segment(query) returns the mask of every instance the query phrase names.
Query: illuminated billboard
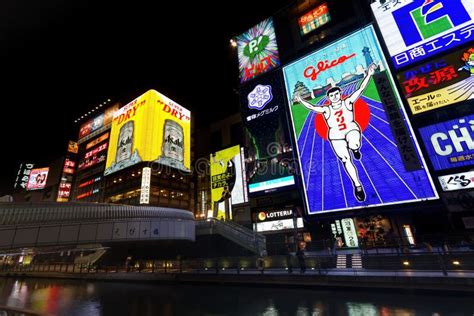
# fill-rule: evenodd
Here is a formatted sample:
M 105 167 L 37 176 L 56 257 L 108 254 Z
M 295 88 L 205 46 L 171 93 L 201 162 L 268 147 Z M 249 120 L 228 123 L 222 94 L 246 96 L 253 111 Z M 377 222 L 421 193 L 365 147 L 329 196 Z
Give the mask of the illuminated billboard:
M 331 225 L 331 230 L 336 243 L 335 243 L 337 248 L 357 248 L 359 245 L 357 233 L 354 223 L 353 218 L 346 218 L 339 220 L 335 220 Z
M 93 147 L 98 144 L 108 139 L 109 135 L 108 131 L 107 133 L 106 133 L 95 139 L 86 144 L 86 150 L 91 149 L 89 148 Z
M 277 42 L 272 17 L 263 21 L 246 32 L 236 37 L 239 63 L 240 79 L 241 83 L 245 82 L 254 78 L 261 74 L 279 66 L 280 63 Z
M 298 19 L 299 26 L 301 35 L 305 35 L 309 33 L 330 22 L 331 18 L 328 7 L 327 3 L 323 3 L 305 14 Z
M 63 172 L 67 174 L 74 174 L 75 169 L 75 162 L 67 158 L 66 158 L 64 163 Z
M 249 195 L 263 194 L 273 192 L 282 188 L 290 188 L 295 185 L 294 170 L 294 159 L 285 107 L 285 98 L 280 71 L 273 71 L 240 88 L 240 100 L 242 120 L 244 128 L 244 140 L 247 151 L 245 161 Z
M 429 157 L 435 170 L 442 170 L 457 167 L 470 166 L 474 164 L 474 113 L 454 120 L 447 121 L 421 128 L 419 130 L 427 151 Z
M 49 168 L 37 168 L 31 170 L 28 182 L 26 189 L 29 190 L 38 190 L 43 189 L 46 185 L 46 183 L 49 171 Z
M 143 161 L 154 161 L 160 164 L 175 168 L 183 171 L 190 172 L 191 112 L 155 90 L 150 90 L 115 112 L 111 128 L 105 175 L 118 171 Z
M 358 208 L 410 202 L 428 199 L 437 198 L 433 183 L 428 173 L 399 96 L 393 89 L 394 83 L 372 26 L 368 26 L 329 45 L 285 67 L 284 72 L 288 98 L 297 145 L 297 151 L 300 163 L 300 169 L 306 195 L 309 215 Z
M 15 182 L 14 187 L 15 190 L 25 190 L 28 184 L 29 177 L 32 169 L 34 168 L 34 164 L 32 163 L 22 163 L 19 168 Z
M 76 154 L 78 153 L 78 143 L 73 141 L 69 141 L 68 146 L 68 152 Z
M 104 112 L 82 124 L 79 131 L 79 139 L 81 139 L 96 131 L 105 126 L 111 123 L 115 112 L 118 110 L 118 104 L 116 104 L 104 111 Z
M 397 76 L 408 103 L 413 114 L 417 114 L 447 106 L 474 98 L 474 46 L 470 46 L 453 52 L 424 64 L 420 64 L 410 69 L 400 72 Z
M 398 68 L 419 62 L 442 52 L 470 42 L 474 39 L 474 2 L 470 0 L 378 0 L 371 4 L 372 9 L 386 44 L 395 67 Z
M 262 210 L 258 211 L 253 214 L 254 220 L 254 231 L 260 232 L 264 232 L 285 230 L 297 228 L 303 228 L 304 226 L 302 217 L 295 216 L 293 209 L 279 209 L 277 210 Z
M 470 189 L 474 189 L 474 171 L 468 171 L 468 172 L 446 175 L 438 177 L 438 179 L 443 190 L 444 191 L 450 191 Z
M 243 159 L 243 152 L 239 145 L 216 152 L 210 155 L 210 165 L 212 208 L 214 214 L 217 218 L 232 219 L 232 205 L 248 202 L 248 197 L 246 183 L 246 178 L 242 163 Z

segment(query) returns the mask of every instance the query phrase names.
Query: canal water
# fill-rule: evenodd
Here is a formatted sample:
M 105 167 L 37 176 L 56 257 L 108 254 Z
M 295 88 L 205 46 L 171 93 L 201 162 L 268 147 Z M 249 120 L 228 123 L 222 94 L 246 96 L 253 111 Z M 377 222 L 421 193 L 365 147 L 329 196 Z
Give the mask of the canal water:
M 208 316 L 234 315 L 239 316 L 287 316 L 345 315 L 364 316 L 412 316 L 474 315 L 474 296 L 467 294 L 451 294 L 445 293 L 427 294 L 399 291 L 327 290 L 297 289 L 280 287 L 248 287 L 205 285 L 161 285 L 125 283 L 76 281 L 71 280 L 17 279 L 0 279 L 0 304 L 33 310 L 45 315 L 90 316 L 100 315 L 167 316 L 185 315 Z

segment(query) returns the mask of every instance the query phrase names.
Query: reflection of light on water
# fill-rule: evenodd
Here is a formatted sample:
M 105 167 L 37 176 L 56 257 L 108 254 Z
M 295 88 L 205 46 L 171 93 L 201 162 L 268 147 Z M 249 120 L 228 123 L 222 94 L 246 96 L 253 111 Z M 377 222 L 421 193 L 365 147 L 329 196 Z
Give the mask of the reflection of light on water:
M 7 300 L 7 305 L 17 307 L 24 308 L 27 300 L 28 290 L 28 288 L 26 284 L 17 280 L 14 284 L 12 288 L 12 290 Z
M 75 314 L 80 315 L 94 316 L 98 316 L 102 315 L 101 307 L 100 303 L 93 301 L 83 301 L 80 305 L 75 308 Z
M 86 292 L 89 296 L 90 295 L 94 294 L 95 290 L 95 285 L 92 283 L 88 283 L 86 287 Z
M 346 302 L 347 312 L 349 316 L 378 316 L 379 314 L 377 311 L 376 307 L 372 304 L 368 303 L 360 303 L 348 302 L 347 304 Z
M 279 315 L 278 311 L 275 306 L 272 300 L 270 300 L 268 304 L 269 304 L 265 309 L 265 311 L 260 315 L 265 316 L 277 316 Z
M 296 316 L 310 316 L 310 313 L 309 308 L 303 306 L 299 306 L 297 307 Z
M 325 310 L 324 306 L 320 301 L 313 306 L 312 316 L 319 316 L 324 314 L 324 310 Z

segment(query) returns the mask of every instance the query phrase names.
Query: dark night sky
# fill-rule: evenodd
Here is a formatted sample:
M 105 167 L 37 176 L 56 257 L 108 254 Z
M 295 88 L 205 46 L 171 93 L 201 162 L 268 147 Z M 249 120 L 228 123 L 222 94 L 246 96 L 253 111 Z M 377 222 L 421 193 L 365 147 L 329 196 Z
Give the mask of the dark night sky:
M 192 111 L 198 126 L 206 124 L 212 120 L 238 111 L 238 97 L 233 91 L 238 85 L 237 53 L 229 45 L 230 38 L 241 33 L 287 4 L 289 0 L 264 1 L 244 0 L 232 2 L 198 1 L 120 1 L 51 0 L 41 1 L 7 0 L 0 3 L 0 63 L 2 115 L 1 134 L 3 138 L 2 151 L 2 166 L 0 173 L 0 195 L 8 192 L 12 187 L 19 162 L 34 161 L 43 165 L 65 153 L 68 139 L 77 138 L 78 125 L 74 120 L 108 98 L 128 102 L 150 88 L 156 89 Z

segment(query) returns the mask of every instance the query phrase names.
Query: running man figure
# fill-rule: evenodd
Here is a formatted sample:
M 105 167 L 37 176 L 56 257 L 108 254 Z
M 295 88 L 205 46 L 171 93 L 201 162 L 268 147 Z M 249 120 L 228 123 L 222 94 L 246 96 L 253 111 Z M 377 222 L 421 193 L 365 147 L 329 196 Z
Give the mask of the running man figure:
M 322 114 L 328 127 L 328 139 L 336 156 L 342 163 L 346 173 L 350 179 L 353 185 L 355 198 L 360 202 L 365 201 L 366 195 L 362 184 L 359 178 L 357 169 L 353 161 L 349 151 L 352 151 L 353 159 L 360 160 L 362 155 L 360 151 L 361 145 L 361 129 L 354 117 L 354 104 L 366 88 L 377 67 L 375 64 L 369 66 L 367 74 L 364 78 L 359 88 L 349 96 L 342 100 L 341 88 L 336 86 L 328 90 L 326 95 L 330 102 L 330 105 L 314 105 L 302 99 L 300 95 L 296 95 L 296 99 L 307 108 L 312 111 Z

